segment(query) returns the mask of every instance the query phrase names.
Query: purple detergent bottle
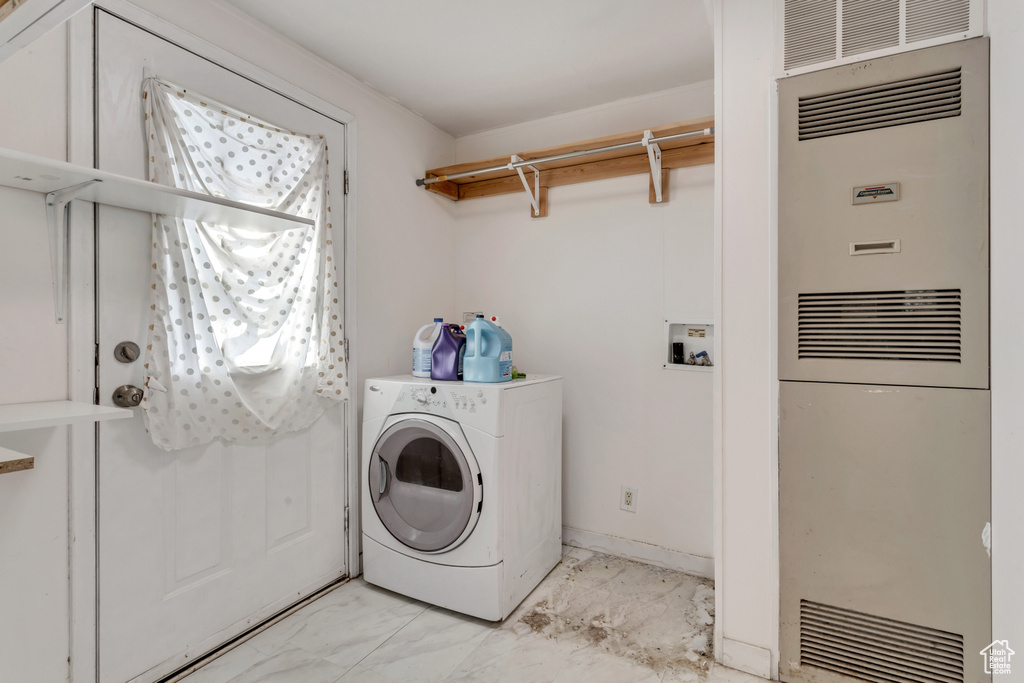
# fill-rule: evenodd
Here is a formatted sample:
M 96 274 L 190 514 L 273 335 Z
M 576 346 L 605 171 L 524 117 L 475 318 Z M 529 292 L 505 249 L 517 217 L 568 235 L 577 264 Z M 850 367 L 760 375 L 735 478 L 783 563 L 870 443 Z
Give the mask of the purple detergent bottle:
M 445 324 L 442 329 L 432 349 L 430 379 L 455 381 L 463 379 L 463 360 L 465 349 L 466 337 L 457 324 Z

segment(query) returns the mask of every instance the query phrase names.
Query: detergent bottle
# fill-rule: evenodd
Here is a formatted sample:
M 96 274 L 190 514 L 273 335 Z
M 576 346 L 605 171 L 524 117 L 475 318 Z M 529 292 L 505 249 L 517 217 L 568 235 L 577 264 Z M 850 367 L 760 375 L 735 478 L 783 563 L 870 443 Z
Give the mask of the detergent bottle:
M 503 382 L 512 380 L 512 338 L 508 333 L 495 323 L 480 315 L 466 328 L 466 347 L 464 363 L 464 380 L 468 382 Z
M 503 379 L 499 381 L 508 381 L 515 378 L 515 372 L 513 371 L 512 348 L 512 337 L 501 325 L 500 319 L 496 315 L 490 317 L 490 321 L 493 323 L 502 339 L 502 353 L 498 363 Z
M 457 324 L 446 324 L 442 328 L 432 350 L 430 377 L 436 380 L 445 380 L 454 381 L 463 379 L 463 365 L 466 337 Z
M 433 322 L 420 328 L 414 337 L 413 344 L 413 360 L 412 373 L 414 377 L 431 378 L 432 350 L 444 324 L 442 318 L 434 318 Z

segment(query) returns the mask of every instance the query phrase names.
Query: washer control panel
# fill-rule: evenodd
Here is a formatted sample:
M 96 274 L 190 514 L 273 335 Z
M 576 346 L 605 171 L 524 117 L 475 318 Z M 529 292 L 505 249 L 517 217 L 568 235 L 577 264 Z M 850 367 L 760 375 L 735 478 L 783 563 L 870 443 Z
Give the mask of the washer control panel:
M 471 414 L 475 414 L 483 406 L 487 404 L 487 399 L 482 390 L 452 391 L 451 396 L 454 409 L 458 412 L 463 412 Z
M 426 413 L 453 418 L 452 402 L 446 392 L 435 386 L 427 385 L 403 386 L 395 402 L 393 412 L 416 413 Z

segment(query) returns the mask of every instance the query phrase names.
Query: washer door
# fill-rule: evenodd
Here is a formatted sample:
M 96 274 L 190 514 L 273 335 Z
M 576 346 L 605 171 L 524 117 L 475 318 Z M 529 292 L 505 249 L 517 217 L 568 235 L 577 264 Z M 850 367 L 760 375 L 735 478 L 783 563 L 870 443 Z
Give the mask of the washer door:
M 455 548 L 467 538 L 475 526 L 482 506 L 482 486 L 477 465 L 464 438 L 458 433 L 458 444 L 454 435 L 430 419 L 411 418 L 397 421 L 379 437 L 370 459 L 368 476 L 369 493 L 378 517 L 394 538 L 409 547 L 422 552 L 442 552 Z

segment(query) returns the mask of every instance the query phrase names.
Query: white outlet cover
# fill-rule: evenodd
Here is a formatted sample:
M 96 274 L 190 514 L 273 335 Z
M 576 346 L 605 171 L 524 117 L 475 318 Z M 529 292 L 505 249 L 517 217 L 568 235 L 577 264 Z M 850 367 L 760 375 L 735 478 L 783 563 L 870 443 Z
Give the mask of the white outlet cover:
M 636 512 L 637 498 L 637 489 L 634 487 L 622 486 L 620 496 L 620 509 L 629 512 Z

